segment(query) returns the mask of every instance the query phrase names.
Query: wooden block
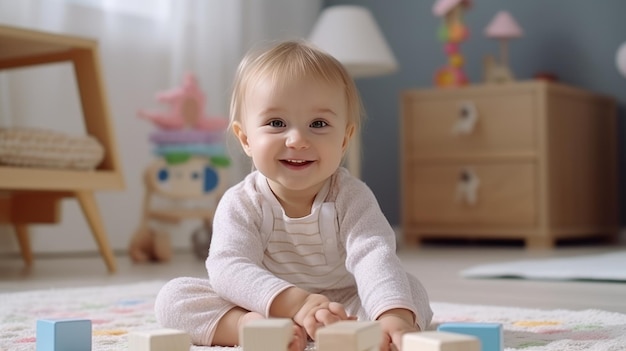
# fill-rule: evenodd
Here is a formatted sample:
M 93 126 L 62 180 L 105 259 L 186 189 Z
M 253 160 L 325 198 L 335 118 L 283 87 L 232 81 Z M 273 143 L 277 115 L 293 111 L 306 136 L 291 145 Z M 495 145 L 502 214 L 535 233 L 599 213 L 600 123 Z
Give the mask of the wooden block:
M 286 351 L 294 335 L 293 326 L 293 320 L 285 318 L 274 318 L 272 319 L 261 319 L 252 321 L 243 326 L 243 331 L 240 335 L 240 344 L 244 351 Z
M 481 348 L 482 351 L 501 351 L 504 349 L 503 340 L 503 334 L 502 325 L 498 323 L 444 323 L 439 326 L 437 330 L 474 336 L 480 339 L 482 347 Z
M 191 344 L 190 336 L 186 333 L 182 331 L 173 329 L 155 329 L 157 330 L 143 331 L 137 331 L 129 333 L 129 351 L 189 351 Z
M 431 331 L 424 332 L 417 332 L 404 334 L 403 339 L 402 351 L 480 351 L 481 347 L 480 340 L 476 337 L 469 335 L 445 332 Z
M 36 329 L 36 351 L 90 351 L 92 346 L 92 325 L 90 320 L 76 319 L 51 319 L 47 320 L 37 320 Z
M 316 351 L 366 351 L 368 350 L 378 351 L 382 340 L 382 331 L 379 322 L 341 321 L 319 329 L 316 334 Z

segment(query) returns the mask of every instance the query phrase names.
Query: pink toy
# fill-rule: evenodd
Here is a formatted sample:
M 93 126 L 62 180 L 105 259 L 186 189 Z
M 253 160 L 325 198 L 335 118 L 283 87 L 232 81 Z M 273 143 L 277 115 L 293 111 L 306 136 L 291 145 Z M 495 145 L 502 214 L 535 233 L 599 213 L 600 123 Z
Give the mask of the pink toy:
M 197 83 L 195 76 L 191 74 L 187 74 L 184 79 L 181 87 L 157 94 L 157 101 L 167 104 L 171 106 L 170 111 L 163 113 L 148 112 L 142 110 L 138 112 L 139 117 L 149 120 L 162 129 L 172 130 L 185 129 L 193 129 L 211 131 L 223 131 L 227 126 L 228 122 L 225 118 L 211 117 L 205 115 L 205 99 Z
M 146 170 L 144 175 L 145 193 L 143 208 L 143 217 L 129 244 L 129 253 L 134 262 L 157 261 L 167 261 L 171 259 L 172 251 L 167 229 L 188 219 L 202 220 L 203 224 L 199 230 L 194 233 L 193 241 L 195 253 L 208 253 L 208 247 L 213 210 L 204 206 L 215 206 L 224 191 L 229 178 L 225 172 L 231 162 L 226 153 L 223 136 L 228 124 L 227 118 L 205 116 L 205 98 L 194 75 L 187 73 L 180 87 L 157 94 L 157 100 L 171 106 L 169 111 L 162 113 L 139 111 L 139 117 L 153 122 L 159 129 L 150 135 L 150 139 L 156 146 L 155 152 L 159 157 Z M 199 240 L 195 233 L 206 234 L 208 240 Z M 167 202 L 166 208 L 153 208 L 160 203 L 162 207 Z M 198 204 L 198 199 L 203 205 L 194 209 Z

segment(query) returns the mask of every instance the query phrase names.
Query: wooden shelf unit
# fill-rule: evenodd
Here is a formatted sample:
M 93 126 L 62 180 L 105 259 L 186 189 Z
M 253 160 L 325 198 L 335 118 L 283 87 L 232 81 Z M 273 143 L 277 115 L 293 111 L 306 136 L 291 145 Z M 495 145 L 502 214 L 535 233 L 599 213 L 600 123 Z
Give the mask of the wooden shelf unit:
M 561 84 L 536 81 L 529 81 L 497 85 L 476 85 L 460 88 L 412 90 L 403 92 L 401 99 L 403 230 L 406 241 L 414 244 L 425 238 L 460 238 L 523 239 L 528 247 L 550 248 L 560 239 L 606 236 L 616 237 L 619 229 L 617 205 L 617 184 L 616 103 L 611 98 Z M 467 116 L 462 106 L 473 106 L 478 115 L 474 130 L 456 135 L 452 129 Z M 459 189 L 466 189 L 468 177 L 478 179 L 475 201 L 459 198 Z
M 15 227 L 23 257 L 27 264 L 33 263 L 26 225 L 36 223 L 58 223 L 60 200 L 66 197 L 73 197 L 77 199 L 89 224 L 109 272 L 114 272 L 117 268 L 115 262 L 94 196 L 94 190 L 124 190 L 124 183 L 116 146 L 114 132 L 109 116 L 109 110 L 100 66 L 98 44 L 95 40 L 73 36 L 56 34 L 0 25 L 0 70 L 4 70 L 59 63 L 71 63 L 74 69 L 74 73 L 87 134 L 96 138 L 104 148 L 104 159 L 94 171 L 83 171 L 14 167 L 0 165 L 0 191 L 3 195 L 0 199 L 0 223 L 11 223 Z

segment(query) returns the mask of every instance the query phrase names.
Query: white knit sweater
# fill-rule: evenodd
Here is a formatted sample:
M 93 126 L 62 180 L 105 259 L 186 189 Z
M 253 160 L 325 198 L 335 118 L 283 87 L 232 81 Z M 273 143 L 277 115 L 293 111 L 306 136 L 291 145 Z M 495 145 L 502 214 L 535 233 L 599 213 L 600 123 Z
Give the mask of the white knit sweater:
M 250 174 L 239 184 L 228 190 L 222 198 L 215 213 L 213 236 L 206 265 L 211 286 L 223 298 L 249 310 L 269 315 L 269 308 L 274 298 L 282 291 L 292 286 L 297 286 L 314 293 L 354 288 L 369 319 L 375 319 L 382 313 L 392 308 L 405 308 L 415 312 L 417 325 L 424 330 L 432 317 L 427 296 L 417 296 L 395 253 L 395 234 L 381 211 L 371 190 L 361 181 L 351 176 L 346 169 L 340 168 L 317 195 L 309 215 L 301 218 L 289 218 L 271 191 L 265 177 L 257 171 Z

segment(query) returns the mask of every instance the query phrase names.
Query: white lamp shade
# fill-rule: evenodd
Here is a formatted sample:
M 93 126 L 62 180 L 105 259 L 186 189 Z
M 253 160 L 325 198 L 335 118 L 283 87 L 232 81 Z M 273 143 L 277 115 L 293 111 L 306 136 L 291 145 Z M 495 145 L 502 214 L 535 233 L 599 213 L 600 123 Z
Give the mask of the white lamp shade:
M 625 77 L 626 77 L 626 42 L 625 42 L 620 45 L 620 46 L 617 51 L 616 56 L 616 64 L 617 68 L 621 74 Z
M 373 16 L 368 9 L 361 6 L 351 5 L 339 5 L 326 8 L 321 14 L 311 33 L 309 39 L 313 44 L 332 55 L 344 65 L 352 77 L 357 78 L 389 74 L 395 72 L 398 67 L 397 62 Z

